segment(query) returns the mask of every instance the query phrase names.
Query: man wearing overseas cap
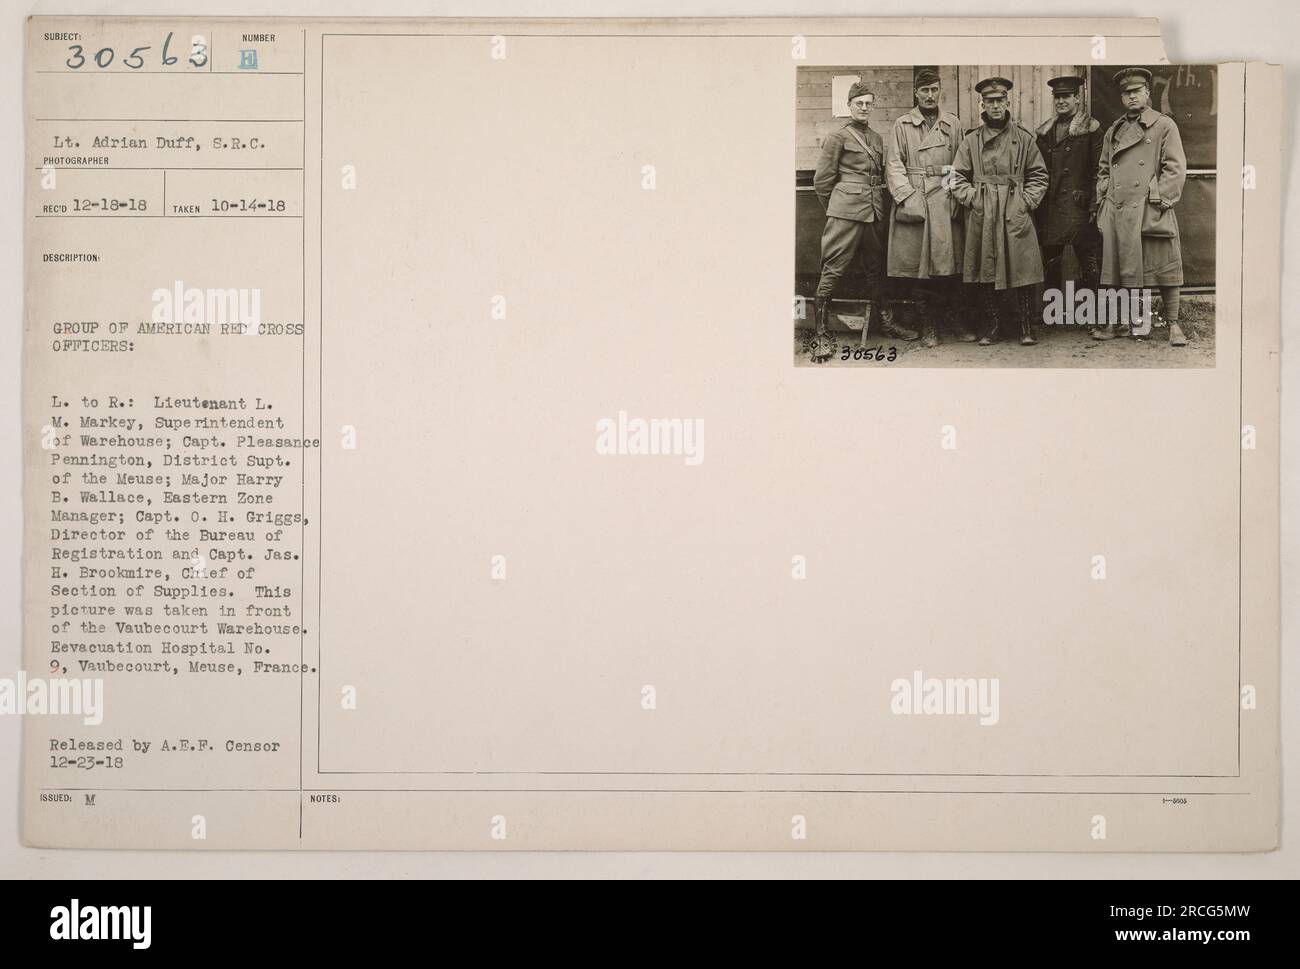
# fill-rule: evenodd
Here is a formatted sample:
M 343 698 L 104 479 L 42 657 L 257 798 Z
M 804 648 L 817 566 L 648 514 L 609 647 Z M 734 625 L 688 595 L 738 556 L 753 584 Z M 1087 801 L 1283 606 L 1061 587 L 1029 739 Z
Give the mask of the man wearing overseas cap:
M 1032 214 L 1042 200 L 1049 184 L 1049 175 L 1033 134 L 1010 118 L 1008 95 L 1013 83 L 1002 77 L 989 77 L 975 85 L 983 106 L 982 123 L 963 138 L 953 163 L 952 194 L 966 209 L 963 279 L 978 286 L 984 329 L 979 344 L 987 345 L 998 342 L 1002 315 L 1007 315 L 1020 333 L 1021 345 L 1034 345 L 1033 322 L 1036 312 L 1036 286 L 1043 281 L 1043 265 Z
M 870 311 L 868 328 L 904 340 L 917 340 L 918 333 L 894 325 L 892 309 L 884 304 L 885 295 L 884 168 L 884 149 L 881 137 L 869 127 L 875 96 L 861 79 L 852 85 L 847 96 L 852 121 L 824 138 L 813 182 L 814 190 L 828 214 L 821 242 L 821 274 L 815 297 L 815 337 L 810 351 L 814 362 L 821 362 L 831 357 L 835 347 L 827 331 L 830 304 L 836 285 L 858 254 L 864 259 L 869 289 Z
M 960 208 L 950 194 L 946 174 L 964 134 L 958 116 L 939 110 L 941 84 L 937 71 L 925 67 L 914 74 L 914 109 L 896 120 L 885 143 L 887 185 L 895 204 L 888 235 L 888 276 L 906 281 L 899 288 L 906 288 L 918 306 L 923 323 L 922 345 L 932 347 L 938 345 L 938 317 L 941 313 L 959 329 L 962 340 L 974 341 L 957 304 L 961 266 L 963 233 Z
M 1186 339 L 1178 323 L 1180 288 L 1184 282 L 1179 229 L 1173 208 L 1181 197 L 1186 177 L 1186 160 L 1176 122 L 1150 107 L 1151 71 L 1136 66 L 1117 71 L 1115 78 L 1126 113 L 1114 122 L 1103 137 L 1096 190 L 1098 209 L 1097 224 L 1103 241 L 1101 285 L 1130 290 L 1129 308 L 1133 308 L 1142 288 L 1158 287 L 1161 293 L 1163 318 L 1168 322 L 1170 346 L 1185 346 Z M 1145 312 L 1133 336 L 1148 335 L 1154 313 L 1144 304 Z M 1114 321 L 1092 334 L 1100 340 L 1114 337 Z
M 1036 211 L 1038 235 L 1043 254 L 1045 287 L 1060 291 L 1062 284 L 1062 265 L 1065 247 L 1072 247 L 1079 265 L 1082 287 L 1096 293 L 1100 278 L 1101 240 L 1095 225 L 1096 211 L 1095 187 L 1103 134 L 1100 123 L 1083 110 L 1083 77 L 1066 75 L 1049 80 L 1055 114 L 1036 129 L 1038 146 L 1049 172 L 1049 186 L 1043 201 Z

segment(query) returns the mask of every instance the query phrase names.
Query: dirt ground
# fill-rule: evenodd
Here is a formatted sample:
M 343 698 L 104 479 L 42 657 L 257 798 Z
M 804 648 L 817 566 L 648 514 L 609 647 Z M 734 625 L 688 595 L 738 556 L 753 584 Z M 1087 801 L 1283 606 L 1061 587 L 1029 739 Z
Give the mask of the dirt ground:
M 1181 349 L 1169 346 L 1167 328 L 1155 327 L 1146 341 L 1122 337 L 1109 341 L 1092 340 L 1086 327 L 1036 325 L 1037 346 L 1020 346 L 1018 333 L 1003 336 L 1002 342 L 986 347 L 958 341 L 955 334 L 941 332 L 941 345 L 931 349 L 922 348 L 919 341 L 907 342 L 868 334 L 867 346 L 884 351 L 867 359 L 853 359 L 853 352 L 861 347 L 861 304 L 836 303 L 840 326 L 831 325 L 839 350 L 827 364 L 811 364 L 805 345 L 812 328 L 795 330 L 794 350 L 796 366 L 879 367 L 940 367 L 1155 368 L 1215 367 L 1214 297 L 1210 296 L 1183 296 L 1181 303 L 1181 324 L 1189 344 Z M 876 355 L 887 357 L 896 347 L 895 360 L 876 360 Z M 847 347 L 849 360 L 843 359 Z

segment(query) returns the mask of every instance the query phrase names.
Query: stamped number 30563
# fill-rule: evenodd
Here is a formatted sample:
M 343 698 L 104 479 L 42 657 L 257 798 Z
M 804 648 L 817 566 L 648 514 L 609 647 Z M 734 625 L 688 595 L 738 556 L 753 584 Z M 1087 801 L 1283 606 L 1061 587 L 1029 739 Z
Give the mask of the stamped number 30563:
M 897 347 L 893 346 L 887 347 L 880 346 L 872 347 L 852 347 L 848 345 L 842 345 L 840 357 L 841 361 L 858 360 L 866 362 L 893 362 L 897 357 Z

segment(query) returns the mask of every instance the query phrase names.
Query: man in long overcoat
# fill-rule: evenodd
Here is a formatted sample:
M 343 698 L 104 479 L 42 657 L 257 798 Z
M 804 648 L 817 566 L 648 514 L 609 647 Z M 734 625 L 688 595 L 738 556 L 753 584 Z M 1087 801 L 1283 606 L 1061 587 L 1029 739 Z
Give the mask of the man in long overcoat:
M 881 137 L 869 127 L 875 96 L 861 79 L 851 86 L 847 98 L 852 121 L 824 138 L 812 185 L 827 214 L 821 245 L 821 273 L 814 301 L 815 337 L 810 351 L 814 362 L 823 362 L 835 351 L 826 327 L 835 286 L 859 255 L 865 264 L 870 305 L 869 329 L 905 340 L 916 340 L 918 333 L 894 325 L 892 307 L 886 306 L 884 173 L 885 153 Z
M 1103 244 L 1101 285 L 1136 290 L 1155 287 L 1161 291 L 1163 319 L 1168 322 L 1170 345 L 1183 347 L 1187 341 L 1178 323 L 1180 290 L 1183 280 L 1180 234 L 1174 208 L 1181 197 L 1186 177 L 1186 160 L 1176 122 L 1151 108 L 1151 72 L 1137 66 L 1120 70 L 1115 77 L 1126 113 L 1114 122 L 1103 137 L 1096 192 L 1099 207 L 1097 221 Z M 1148 304 L 1142 327 L 1133 329 L 1135 336 L 1150 332 L 1149 321 L 1153 314 Z M 1106 328 L 1113 333 L 1113 322 Z
M 1096 211 L 1095 188 L 1103 135 L 1100 123 L 1083 110 L 1083 77 L 1066 75 L 1049 80 L 1055 114 L 1036 129 L 1037 143 L 1049 173 L 1049 186 L 1043 201 L 1036 211 L 1036 223 L 1043 256 L 1045 287 L 1058 290 L 1062 287 L 1062 265 L 1065 247 L 1072 247 L 1079 265 L 1081 286 L 1096 293 L 1100 280 L 1101 240 L 1095 225 Z
M 924 67 L 914 77 L 915 108 L 895 121 L 886 143 L 886 181 L 895 205 L 888 236 L 888 276 L 904 281 L 896 285 L 916 302 L 922 319 L 924 346 L 938 345 L 938 317 L 941 313 L 960 329 L 963 340 L 974 340 L 957 305 L 963 234 L 960 207 L 951 196 L 945 176 L 964 133 L 958 116 L 939 110 L 941 87 L 938 72 Z
M 953 195 L 966 209 L 963 280 L 978 285 L 986 328 L 979 341 L 984 346 L 998 341 L 1000 309 L 1004 307 L 1020 330 L 1022 345 L 1034 344 L 1033 328 L 1037 287 L 1043 280 L 1043 265 L 1032 214 L 1042 200 L 1049 183 L 1048 173 L 1033 134 L 1010 118 L 1008 96 L 1013 82 L 999 76 L 983 79 L 975 86 L 982 99 L 982 124 L 963 138 L 953 163 Z

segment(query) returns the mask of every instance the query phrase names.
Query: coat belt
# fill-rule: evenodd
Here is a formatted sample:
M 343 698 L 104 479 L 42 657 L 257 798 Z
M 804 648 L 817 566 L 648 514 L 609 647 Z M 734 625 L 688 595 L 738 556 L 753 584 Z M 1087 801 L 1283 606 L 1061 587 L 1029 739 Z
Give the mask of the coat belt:
M 1014 184 L 1023 185 L 1023 176 L 1011 175 L 975 175 L 973 181 L 977 184 L 1009 185 Z
M 840 181 L 855 184 L 864 184 L 872 186 L 879 186 L 883 185 L 883 181 L 881 177 L 877 175 L 870 175 L 863 177 L 859 177 L 841 176 Z
M 905 171 L 909 174 L 914 174 L 923 175 L 931 177 L 942 177 L 945 173 L 942 166 L 907 166 Z

